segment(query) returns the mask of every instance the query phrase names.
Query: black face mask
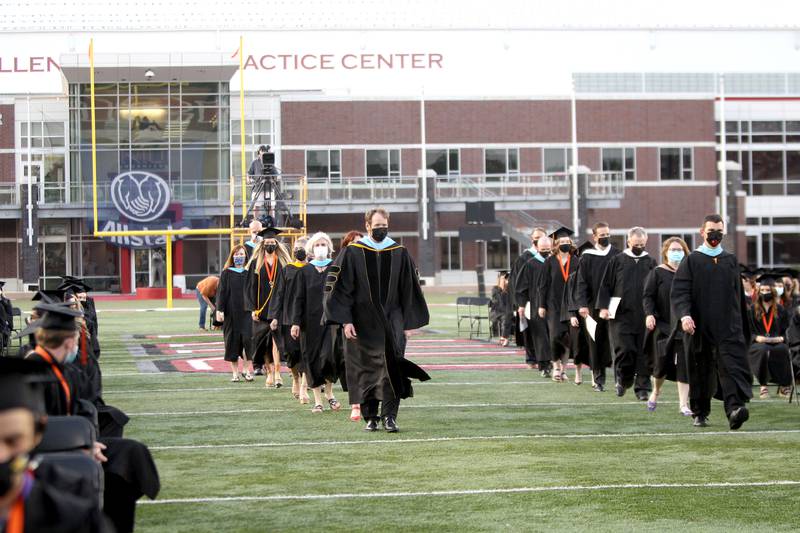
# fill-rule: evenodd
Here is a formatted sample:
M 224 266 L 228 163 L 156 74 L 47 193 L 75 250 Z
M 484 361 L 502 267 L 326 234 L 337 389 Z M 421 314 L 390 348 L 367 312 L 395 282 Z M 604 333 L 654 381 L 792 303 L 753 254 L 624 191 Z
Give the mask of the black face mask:
M 546 258 L 550 256 L 551 255 L 551 251 L 550 250 L 547 250 L 539 252 L 542 257 Z
M 563 253 L 567 253 L 570 251 L 571 247 L 571 245 L 569 244 L 562 244 L 558 246 L 559 250 L 559 251 Z
M 265 247 L 264 248 L 267 254 L 272 254 L 276 251 L 277 247 L 277 245 L 273 244 L 268 244 L 270 245 L 265 245 Z
M 599 237 L 597 241 L 600 246 L 605 247 L 609 245 L 610 239 L 609 237 Z
M 388 233 L 388 227 L 376 227 L 378 228 L 373 228 L 371 234 L 374 241 L 379 243 L 383 241 L 387 237 Z
M 305 249 L 300 248 L 300 249 L 295 250 L 294 255 L 297 260 L 302 261 L 306 259 L 306 253 Z
M 712 247 L 716 247 L 722 242 L 723 238 L 723 232 L 720 230 L 713 230 L 706 233 L 706 239 L 708 243 Z
M 13 456 L 4 462 L 0 463 L 0 495 L 5 495 L 11 488 L 14 480 L 13 477 L 23 471 L 27 463 L 27 457 Z
M 773 299 L 773 295 L 770 291 L 769 293 L 761 293 L 761 299 L 765 302 L 771 302 Z
M 640 256 L 644 251 L 644 247 L 642 246 L 633 246 L 635 247 L 631 247 L 631 249 L 632 253 L 636 256 Z

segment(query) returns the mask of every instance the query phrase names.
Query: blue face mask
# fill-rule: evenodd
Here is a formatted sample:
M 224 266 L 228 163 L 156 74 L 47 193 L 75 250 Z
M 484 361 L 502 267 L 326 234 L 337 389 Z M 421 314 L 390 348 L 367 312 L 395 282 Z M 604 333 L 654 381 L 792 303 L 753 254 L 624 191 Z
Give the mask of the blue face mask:
M 671 250 L 667 252 L 667 257 L 669 261 L 675 263 L 680 263 L 685 256 L 684 250 Z
M 77 344 L 76 344 L 72 351 L 68 352 L 68 353 L 65 360 L 66 363 L 73 363 L 77 358 L 78 352 L 78 348 Z
M 242 256 L 234 256 L 233 259 L 234 266 L 238 267 L 242 267 L 244 265 L 246 257 Z

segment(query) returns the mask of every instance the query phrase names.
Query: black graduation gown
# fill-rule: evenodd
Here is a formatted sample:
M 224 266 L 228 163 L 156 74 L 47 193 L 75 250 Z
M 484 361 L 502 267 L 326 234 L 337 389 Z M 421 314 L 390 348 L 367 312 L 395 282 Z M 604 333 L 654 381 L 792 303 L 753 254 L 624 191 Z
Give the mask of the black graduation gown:
M 39 479 L 34 480 L 24 504 L 24 532 L 93 533 L 100 533 L 113 532 L 113 528 L 107 519 L 93 502 L 57 488 Z
M 329 266 L 320 272 L 313 264 L 307 264 L 297 273 L 294 294 L 294 302 L 292 306 L 292 323 L 301 327 L 300 343 L 303 361 L 309 386 L 316 387 L 324 385 L 326 381 L 335 382 L 338 378 L 340 368 L 344 365 L 342 353 L 338 349 L 336 341 L 338 325 L 334 324 L 322 325 L 324 289 Z
M 569 321 L 563 322 L 562 317 L 562 307 L 565 288 L 567 284 L 562 272 L 562 266 L 558 255 L 552 255 L 545 260 L 544 270 L 540 276 L 538 291 L 538 306 L 546 309 L 545 319 L 547 323 L 550 345 L 551 358 L 559 359 L 567 350 L 571 352 L 573 348 L 570 333 L 571 328 Z M 578 260 L 577 256 L 570 254 L 567 275 L 576 272 Z
M 228 267 L 221 274 L 216 296 L 216 310 L 224 313 L 223 328 L 225 351 L 224 360 L 235 363 L 240 357 L 244 357 L 248 360 L 252 358 L 251 341 L 253 329 L 253 321 L 251 315 L 245 308 L 244 298 L 245 286 L 248 275 L 247 270 L 238 271 Z
M 545 272 L 545 264 L 531 255 L 531 259 L 524 264 L 517 279 L 516 290 L 516 300 L 520 305 L 514 309 L 517 320 L 519 320 L 516 310 L 520 307 L 524 307 L 530 302 L 530 319 L 528 319 L 528 326 L 531 330 L 529 333 L 536 362 L 544 362 L 552 360 L 550 349 L 549 333 L 546 319 L 540 318 L 538 314 L 539 302 L 539 287 L 541 279 Z
M 92 339 L 98 339 L 99 331 L 99 326 L 95 303 L 92 297 L 87 297 L 85 301 L 81 302 L 84 310 L 84 317 L 90 332 Z M 100 354 L 99 343 L 95 347 L 96 351 L 95 355 L 99 360 Z
M 685 357 L 681 343 L 675 343 L 670 354 L 666 349 L 666 344 L 672 328 L 670 294 L 672 282 L 675 272 L 661 264 L 651 271 L 645 280 L 643 294 L 643 306 L 645 317 L 652 315 L 656 320 L 655 330 L 647 332 L 645 339 L 645 349 L 651 369 L 652 375 L 657 378 L 664 378 L 670 381 L 677 381 L 688 384 L 688 378 Z
M 787 345 L 789 346 L 792 363 L 795 379 L 800 379 L 800 310 L 794 307 L 789 318 L 789 325 L 786 334 Z
M 526 346 L 524 332 L 520 331 L 520 321 L 517 312 L 518 307 L 525 305 L 525 301 L 517 299 L 518 292 L 518 285 L 520 278 L 524 275 L 523 271 L 526 263 L 534 258 L 534 254 L 527 248 L 521 255 L 516 258 L 510 270 L 508 290 L 511 297 L 511 306 L 514 311 L 513 318 L 513 323 L 516 345 L 521 347 Z
M 431 378 L 422 369 L 404 357 L 406 345 L 405 330 L 419 329 L 429 323 L 429 313 L 419 282 L 417 270 L 407 250 L 402 245 L 393 245 L 379 251 L 361 242 L 351 244 L 339 253 L 333 265 L 329 267 L 325 290 L 324 311 L 324 322 L 342 325 L 353 323 L 358 339 L 345 340 L 345 356 L 350 404 L 362 404 L 369 400 L 390 401 L 413 396 L 410 377 L 424 381 Z
M 572 348 L 571 353 L 573 361 L 576 365 L 590 365 L 590 356 L 588 342 L 588 336 L 584 328 L 580 326 L 579 307 L 576 294 L 577 286 L 577 271 L 570 273 L 567 281 L 562 298 L 561 315 L 562 322 L 566 322 L 569 327 L 570 343 Z M 572 327 L 571 320 L 573 317 L 579 320 L 579 327 Z
M 750 340 L 750 332 L 738 262 L 735 256 L 724 251 L 714 258 L 696 249 L 682 261 L 674 277 L 671 292 L 672 320 L 676 322 L 673 331 L 680 331 L 680 320 L 689 315 L 695 322 L 696 330 L 694 335 L 684 335 L 684 346 L 689 372 L 690 398 L 695 416 L 707 416 L 710 411 L 710 399 L 715 396 L 724 401 L 727 414 L 744 405 L 752 396 L 752 377 L 746 353 L 747 346 Z
M 604 384 L 605 368 L 610 366 L 612 361 L 608 325 L 607 321 L 600 319 L 597 298 L 603 275 L 609 261 L 622 251 L 613 246 L 609 246 L 605 255 L 596 249 L 586 250 L 581 254 L 576 275 L 576 283 L 575 296 L 578 309 L 585 307 L 589 309 L 590 315 L 596 323 L 595 336 L 594 341 L 587 334 L 586 339 L 589 351 L 590 366 L 592 367 L 596 382 Z M 581 318 L 581 326 L 585 332 L 585 320 Z
M 10 345 L 10 334 L 13 329 L 13 308 L 10 300 L 4 296 L 0 296 L 0 354 L 2 354 L 4 348 Z
M 292 307 L 294 300 L 295 287 L 298 271 L 308 263 L 297 261 L 288 264 L 281 270 L 281 274 L 278 278 L 273 295 L 268 306 L 268 319 L 278 319 L 280 335 L 279 348 L 288 368 L 296 368 L 300 372 L 305 372 L 302 363 L 300 341 L 291 337 L 290 330 L 292 323 Z
M 277 336 L 273 336 L 270 328 L 268 306 L 273 295 L 275 287 L 284 267 L 276 256 L 275 260 L 277 263 L 274 277 L 270 280 L 267 268 L 269 266 L 265 260 L 260 269 L 256 270 L 257 262 L 253 261 L 248 270 L 248 275 L 246 279 L 245 298 L 245 309 L 249 312 L 256 311 L 260 319 L 252 324 L 252 347 L 253 359 L 256 366 L 272 362 L 272 344 Z
M 102 464 L 104 472 L 104 512 L 113 522 L 117 531 L 131 531 L 137 500 L 144 494 L 154 500 L 160 489 L 160 482 L 157 470 L 148 449 L 144 444 L 131 439 L 111 437 L 102 437 L 97 440 L 106 445 L 105 455 L 109 460 Z M 80 397 L 80 387 L 76 382 L 80 380 L 81 372 L 75 364 L 62 365 L 54 363 L 61 373 L 70 392 L 69 400 L 53 368 L 48 372 L 54 381 L 44 387 L 46 414 L 53 416 L 75 415 L 89 417 L 82 409 L 91 403 Z M 47 362 L 40 354 L 33 352 L 27 357 L 43 362 Z M 91 421 L 96 429 L 98 425 L 96 418 Z
M 513 332 L 513 321 L 511 305 L 511 296 L 508 290 L 504 291 L 497 286 L 492 288 L 489 306 L 489 315 L 493 333 L 500 337 L 509 338 Z
M 777 344 L 760 343 L 755 341 L 756 336 L 777 337 L 786 337 L 786 332 L 789 326 L 789 315 L 781 305 L 774 304 L 775 312 L 771 325 L 769 321 L 769 312 L 763 320 L 755 317 L 755 307 L 748 309 L 748 315 L 753 341 L 749 348 L 748 355 L 751 371 L 760 385 L 765 386 L 771 382 L 783 386 L 790 386 L 792 382 L 792 371 L 790 363 L 790 356 L 789 347 L 786 342 Z M 771 326 L 768 332 L 766 325 Z
M 259 242 L 253 242 L 249 240 L 244 242 L 246 256 L 245 265 L 249 262 L 254 252 L 256 247 L 258 246 Z

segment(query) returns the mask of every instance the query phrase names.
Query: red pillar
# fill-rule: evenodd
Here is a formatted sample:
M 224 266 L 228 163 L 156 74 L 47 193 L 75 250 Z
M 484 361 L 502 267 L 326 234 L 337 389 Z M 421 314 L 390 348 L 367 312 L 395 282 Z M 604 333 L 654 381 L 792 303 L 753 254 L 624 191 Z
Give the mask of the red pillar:
M 173 275 L 182 275 L 184 272 L 183 243 L 183 239 L 179 239 L 174 242 L 173 251 Z
M 120 273 L 121 294 L 128 294 L 132 293 L 132 288 L 131 255 L 131 250 L 127 248 L 122 248 L 120 255 L 120 263 L 119 267 Z

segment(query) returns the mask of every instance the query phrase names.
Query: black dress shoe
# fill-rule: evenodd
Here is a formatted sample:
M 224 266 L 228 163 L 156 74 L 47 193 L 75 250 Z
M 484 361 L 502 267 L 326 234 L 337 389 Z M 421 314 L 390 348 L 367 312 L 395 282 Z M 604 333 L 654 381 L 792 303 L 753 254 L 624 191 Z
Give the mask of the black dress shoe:
M 616 383 L 615 386 L 616 395 L 619 397 L 623 397 L 625 395 L 626 389 L 620 383 Z
M 647 401 L 649 397 L 649 394 L 645 391 L 640 391 L 636 393 L 636 396 L 639 401 Z
M 701 416 L 695 416 L 693 419 L 693 426 L 696 427 L 707 427 L 708 425 L 708 421 L 707 417 Z
M 545 369 L 541 371 L 541 376 L 545 378 L 550 378 L 551 376 L 551 372 L 549 369 Z
M 729 419 L 729 426 L 731 430 L 738 430 L 749 418 L 749 410 L 745 407 L 740 407 L 731 412 Z
M 256 368 L 254 371 L 254 375 L 257 376 L 262 376 L 264 375 L 263 370 L 262 368 Z
M 369 419 L 366 424 L 364 431 L 373 432 L 377 431 L 378 429 L 378 419 Z
M 604 392 L 605 390 L 603 385 L 597 383 L 593 385 L 593 391 L 598 392 Z
M 383 426 L 386 431 L 390 433 L 395 433 L 399 431 L 399 427 L 398 427 L 394 418 L 395 417 L 388 417 L 384 418 L 383 422 Z

